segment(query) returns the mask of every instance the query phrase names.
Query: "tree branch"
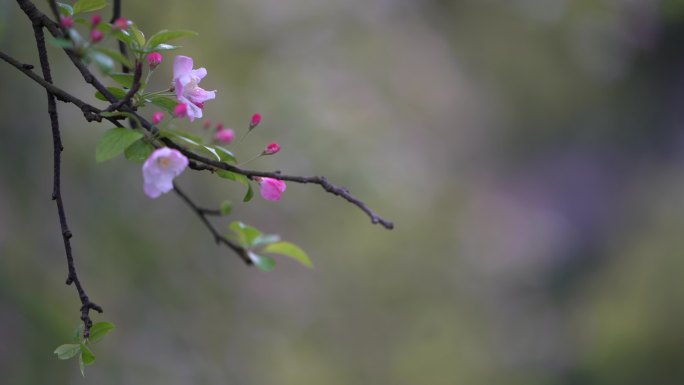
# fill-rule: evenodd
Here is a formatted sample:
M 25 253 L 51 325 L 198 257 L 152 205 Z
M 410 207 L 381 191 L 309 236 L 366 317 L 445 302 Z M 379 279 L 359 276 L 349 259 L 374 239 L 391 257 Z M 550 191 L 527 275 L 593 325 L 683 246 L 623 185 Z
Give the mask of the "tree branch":
M 214 237 L 216 243 L 218 244 L 222 243 L 230 248 L 248 265 L 252 265 L 253 262 L 249 256 L 247 250 L 241 246 L 231 241 L 220 234 L 207 218 L 207 215 L 215 215 L 220 213 L 214 214 L 214 211 L 201 208 L 194 203 L 185 193 L 181 191 L 175 182 L 174 185 L 174 191 L 198 216 Z
M 47 89 L 48 107 L 48 112 L 50 117 L 53 142 L 53 159 L 54 165 L 53 176 L 53 186 L 52 199 L 56 201 L 65 251 L 67 259 L 68 268 L 67 285 L 74 284 L 77 290 L 81 304 L 81 319 L 84 324 L 83 337 L 87 339 L 93 322 L 90 318 L 90 310 L 94 310 L 101 313 L 103 310 L 100 306 L 90 300 L 83 287 L 78 277 L 75 265 L 70 242 L 72 235 L 68 225 L 61 193 L 61 153 L 63 149 L 59 127 L 58 113 L 56 107 L 56 97 Z M 40 23 L 34 22 L 33 26 L 35 38 L 44 79 L 48 83 L 52 83 L 51 75 L 43 31 Z

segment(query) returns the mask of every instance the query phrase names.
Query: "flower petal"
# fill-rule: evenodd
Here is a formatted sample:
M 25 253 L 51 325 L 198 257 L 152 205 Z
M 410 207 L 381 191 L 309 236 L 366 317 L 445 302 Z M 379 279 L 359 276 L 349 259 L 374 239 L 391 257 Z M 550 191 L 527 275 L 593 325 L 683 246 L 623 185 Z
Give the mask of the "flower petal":
M 173 70 L 174 76 L 174 80 L 182 76 L 190 74 L 192 70 L 193 64 L 193 59 L 189 57 L 185 56 L 176 56 L 174 60 L 174 66 Z
M 204 67 L 193 70 L 192 69 L 191 74 L 192 76 L 197 78 L 198 82 L 202 79 L 207 75 L 207 71 Z

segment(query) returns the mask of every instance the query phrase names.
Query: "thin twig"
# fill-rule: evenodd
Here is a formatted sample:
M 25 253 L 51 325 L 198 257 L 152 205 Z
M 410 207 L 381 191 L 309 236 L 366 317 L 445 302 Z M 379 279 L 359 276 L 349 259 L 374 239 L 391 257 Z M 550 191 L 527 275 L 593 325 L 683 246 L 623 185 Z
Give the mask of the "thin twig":
M 124 97 L 120 100 L 115 103 L 113 103 L 105 110 L 109 112 L 121 109 L 124 105 L 129 106 L 131 100 L 139 90 L 141 86 L 142 66 L 142 62 L 136 60 L 133 81 L 131 87 Z
M 109 23 L 113 24 L 116 20 L 120 18 L 122 14 L 122 4 L 121 0 L 114 0 L 112 6 L 112 17 Z M 120 53 L 125 57 L 128 57 L 127 49 L 127 45 L 123 41 L 119 40 L 118 45 Z M 131 71 L 126 65 L 122 64 L 122 73 L 127 73 Z
M 211 223 L 206 216 L 215 214 L 210 214 L 206 211 L 211 211 L 199 207 L 174 183 L 174 192 L 189 206 L 190 206 L 214 237 L 216 243 L 218 244 L 222 243 L 231 248 L 247 265 L 252 265 L 253 261 L 249 257 L 247 250 L 241 246 L 221 235 Z
M 78 277 L 72 252 L 70 241 L 72 234 L 69 229 L 65 212 L 63 201 L 61 194 L 61 153 L 63 149 L 59 127 L 59 123 L 56 105 L 56 97 L 47 89 L 48 107 L 48 112 L 50 117 L 53 142 L 53 158 L 54 166 L 52 199 L 56 201 L 65 251 L 67 259 L 68 268 L 67 285 L 74 284 L 77 290 L 81 304 L 81 319 L 84 324 L 83 337 L 87 339 L 92 325 L 92 321 L 90 317 L 90 310 L 94 310 L 100 313 L 104 310 L 100 306 L 90 300 Z M 52 83 L 51 73 L 47 53 L 42 26 L 38 23 L 34 23 L 33 26 L 43 76 L 46 82 Z

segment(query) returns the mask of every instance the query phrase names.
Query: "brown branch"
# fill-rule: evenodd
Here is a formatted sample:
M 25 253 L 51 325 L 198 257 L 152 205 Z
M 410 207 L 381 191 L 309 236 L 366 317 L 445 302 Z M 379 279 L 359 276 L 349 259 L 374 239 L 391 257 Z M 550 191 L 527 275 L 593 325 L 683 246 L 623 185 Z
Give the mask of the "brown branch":
M 135 63 L 135 67 L 133 81 L 131 87 L 124 97 L 120 100 L 115 103 L 112 103 L 107 109 L 108 113 L 109 112 L 121 109 L 121 107 L 126 106 L 130 107 L 130 102 L 131 100 L 139 90 L 141 86 L 142 66 L 142 62 L 138 61 Z
M 122 13 L 122 4 L 121 0 L 114 0 L 112 6 L 112 17 L 110 21 L 113 24 L 117 19 L 121 17 Z M 118 42 L 118 47 L 120 52 L 124 57 L 128 57 L 127 48 L 126 44 L 120 40 Z M 126 65 L 122 64 L 122 73 L 128 73 L 130 70 Z

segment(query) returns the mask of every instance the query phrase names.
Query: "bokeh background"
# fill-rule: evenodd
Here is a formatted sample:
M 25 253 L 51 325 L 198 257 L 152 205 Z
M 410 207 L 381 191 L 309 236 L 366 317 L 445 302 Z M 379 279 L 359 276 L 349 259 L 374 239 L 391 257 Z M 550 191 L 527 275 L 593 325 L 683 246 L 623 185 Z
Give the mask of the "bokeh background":
M 4 62 L 0 65 L 0 380 L 4 384 L 511 384 L 684 384 L 684 2 L 680 0 L 322 0 L 236 0 L 232 1 L 127 1 L 123 12 L 149 34 L 163 28 L 196 30 L 200 37 L 184 40 L 181 51 L 209 70 L 203 86 L 218 90 L 218 100 L 207 103 L 206 116 L 236 129 L 244 129 L 252 112 L 262 112 L 265 122 L 235 151 L 244 159 L 276 140 L 284 151 L 252 163 L 251 167 L 305 175 L 324 175 L 345 186 L 397 225 L 392 232 L 373 225 L 358 209 L 314 186 L 289 185 L 282 201 L 240 203 L 243 188 L 205 173 L 186 172 L 178 181 L 201 205 L 216 206 L 225 198 L 236 202 L 233 217 L 294 242 L 306 249 L 317 267 L 311 271 L 283 258 L 271 274 L 245 267 L 228 249 L 218 247 L 191 211 L 172 194 L 151 201 L 143 194 L 140 166 L 121 159 L 95 165 L 94 146 L 107 124 L 86 124 L 74 106 L 60 104 L 64 145 L 63 190 L 79 272 L 91 298 L 106 309 L 96 320 L 112 321 L 118 329 L 93 348 L 98 360 L 81 379 L 76 361 L 58 362 L 51 350 L 68 341 L 79 317 L 76 290 L 64 285 L 66 265 L 51 188 L 52 152 L 44 91 Z M 29 23 L 13 1 L 0 0 L 0 49 L 25 62 L 38 64 Z M 51 48 L 53 70 L 59 86 L 98 104 L 63 54 Z M 172 56 L 168 54 L 153 81 L 160 89 L 170 81 Z M 226 231 L 230 218 L 218 222 Z

